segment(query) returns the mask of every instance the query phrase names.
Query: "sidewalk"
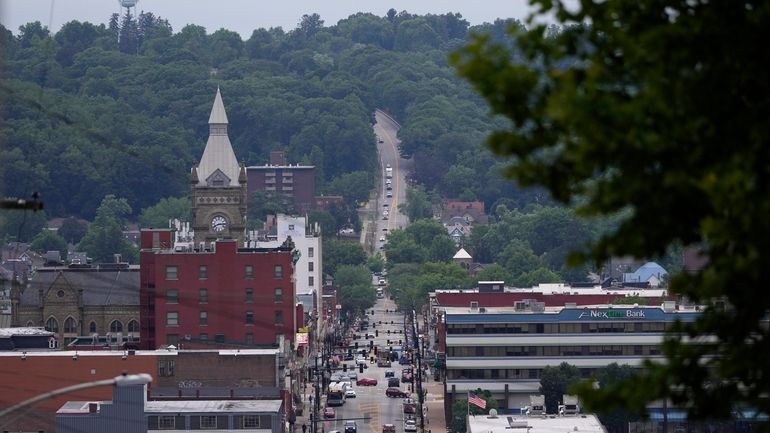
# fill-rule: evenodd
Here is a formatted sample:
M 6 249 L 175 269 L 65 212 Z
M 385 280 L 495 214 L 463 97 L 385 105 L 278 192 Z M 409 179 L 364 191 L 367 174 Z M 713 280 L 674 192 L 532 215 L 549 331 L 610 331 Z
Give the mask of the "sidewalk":
M 447 429 L 446 421 L 444 415 L 444 403 L 443 384 L 440 382 L 436 382 L 432 380 L 423 383 L 423 387 L 428 391 L 425 405 L 427 408 L 427 413 L 425 429 L 433 433 L 445 433 Z

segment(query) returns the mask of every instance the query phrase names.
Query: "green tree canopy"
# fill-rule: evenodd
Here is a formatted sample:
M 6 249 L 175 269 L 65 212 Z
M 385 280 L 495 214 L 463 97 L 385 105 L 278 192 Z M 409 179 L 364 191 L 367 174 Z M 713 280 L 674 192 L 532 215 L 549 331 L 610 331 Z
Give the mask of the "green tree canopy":
M 361 245 L 354 242 L 324 238 L 323 241 L 323 268 L 325 272 L 331 275 L 336 275 L 336 271 L 339 266 L 348 265 L 362 265 L 366 263 L 366 255 Z
M 84 251 L 96 262 L 114 262 L 114 254 L 121 254 L 123 261 L 136 263 L 138 256 L 138 250 L 129 243 L 123 236 L 123 230 L 126 216 L 131 214 L 131 209 L 125 198 L 117 198 L 113 195 L 106 195 L 97 211 L 96 218 L 79 244 L 78 249 Z
M 62 259 L 66 259 L 68 250 L 67 247 L 67 241 L 56 233 L 47 229 L 44 229 L 31 241 L 31 248 L 38 253 L 44 254 L 48 251 L 60 251 Z
M 341 265 L 336 270 L 334 275 L 335 279 L 335 285 L 340 289 L 339 298 L 343 311 L 357 312 L 361 312 L 372 307 L 376 300 L 376 292 L 372 285 L 371 274 L 365 266 L 361 265 Z
M 168 197 L 160 200 L 156 205 L 142 209 L 139 219 L 141 227 L 146 228 L 164 228 L 169 226 L 169 220 L 178 219 L 181 221 L 191 221 L 191 204 L 189 198 L 184 198 Z
M 450 60 L 489 103 L 493 112 L 511 122 L 491 135 L 487 143 L 497 154 L 514 157 L 507 173 L 523 185 L 543 185 L 557 201 L 577 205 L 582 215 L 611 215 L 628 212 L 616 230 L 592 242 L 590 254 L 575 255 L 574 261 L 594 260 L 599 263 L 611 256 L 653 257 L 662 255 L 672 244 L 704 243 L 709 262 L 702 273 L 677 275 L 670 280 L 670 291 L 709 306 L 696 321 L 672 327 L 663 348 L 666 362 L 645 362 L 645 371 L 622 385 L 583 390 L 583 401 L 596 408 L 643 408 L 648 401 L 668 397 L 694 418 L 729 417 L 736 407 L 751 407 L 760 416 L 770 415 L 767 353 L 770 339 L 765 322 L 770 305 L 770 292 L 758 289 L 765 284 L 761 270 L 770 268 L 770 225 L 767 218 L 770 200 L 768 128 L 770 85 L 764 77 L 768 68 L 767 56 L 758 59 L 770 21 L 766 3 L 703 2 L 583 1 L 578 8 L 567 7 L 563 1 L 535 1 L 541 13 L 553 13 L 559 23 L 592 23 L 568 26 L 556 35 L 541 24 L 527 30 L 514 26 L 508 30 L 515 43 L 495 43 L 487 36 L 479 36 Z M 680 334 L 693 338 L 708 336 L 710 342 L 696 345 L 683 343 Z M 728 308 L 714 308 L 712 301 L 726 299 Z
M 544 395 L 547 414 L 558 414 L 558 406 L 562 401 L 563 395 L 569 394 L 568 389 L 581 380 L 580 368 L 565 362 L 556 367 L 550 366 L 543 368 L 540 379 L 540 392 Z

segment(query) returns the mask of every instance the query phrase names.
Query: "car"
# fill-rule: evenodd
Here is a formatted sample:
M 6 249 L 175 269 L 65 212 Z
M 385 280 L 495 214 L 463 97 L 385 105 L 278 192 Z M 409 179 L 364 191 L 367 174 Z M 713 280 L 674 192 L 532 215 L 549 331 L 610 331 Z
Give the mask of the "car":
M 393 424 L 383 424 L 382 429 L 382 433 L 396 433 L 395 425 Z
M 381 286 L 385 286 L 387 283 L 386 279 L 382 278 L 381 277 L 378 281 L 378 285 Z
M 388 377 L 388 386 L 391 387 L 398 387 L 400 386 L 400 382 L 398 378 L 394 377 L 390 377 L 389 379 Z
M 326 407 L 323 412 L 324 416 L 324 418 L 335 418 L 336 414 L 333 408 L 329 407 Z
M 344 429 L 345 433 L 357 433 L 357 426 L 356 421 L 352 420 L 348 420 L 346 421 L 345 422 L 345 427 Z
M 387 178 L 386 181 L 386 185 L 390 185 L 392 184 L 392 180 L 391 178 Z
M 383 203 L 383 207 L 389 207 L 389 203 L 385 202 L 387 203 Z
M 386 198 L 392 198 L 393 196 L 393 195 L 391 191 L 387 191 L 386 194 Z
M 387 192 L 388 191 L 391 191 L 392 189 L 392 185 L 388 184 L 386 187 Z
M 385 372 L 385 376 L 386 378 L 395 377 L 395 371 L 393 370 L 386 370 Z
M 378 143 L 384 143 L 384 142 L 381 138 L 380 140 L 379 138 Z
M 408 419 L 404 421 L 404 430 L 405 432 L 409 431 L 416 432 L 417 428 L 416 425 L 416 421 L 413 419 Z
M 384 227 L 383 226 L 382 231 L 386 232 L 388 231 L 388 227 Z
M 349 379 L 353 380 L 357 380 L 358 376 L 358 373 L 354 371 L 350 372 L 349 371 L 347 375 Z
M 352 353 L 347 353 L 349 354 L 345 354 L 344 359 L 345 360 L 347 361 L 355 359 Z
M 375 338 L 375 334 L 371 333 L 367 333 L 366 335 L 366 339 L 373 339 Z
M 403 391 L 399 388 L 394 387 L 390 387 L 386 389 L 386 396 L 389 397 L 401 398 L 405 398 L 409 397 L 409 394 Z
M 389 218 L 390 217 L 386 214 L 384 214 L 382 218 L 382 220 L 388 220 Z
M 386 166 L 386 168 L 391 168 L 391 164 L 387 163 Z
M 356 391 L 352 389 L 347 389 L 345 393 L 345 397 L 348 398 L 356 398 Z
M 356 385 L 361 386 L 376 386 L 378 383 L 377 379 L 362 377 L 364 378 L 360 378 L 356 381 Z

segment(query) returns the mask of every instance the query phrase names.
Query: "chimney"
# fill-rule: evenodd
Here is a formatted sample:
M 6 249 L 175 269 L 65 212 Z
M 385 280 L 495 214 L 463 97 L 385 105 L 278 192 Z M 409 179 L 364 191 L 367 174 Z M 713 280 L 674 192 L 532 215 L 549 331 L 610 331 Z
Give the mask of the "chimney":
M 282 151 L 271 151 L 270 154 L 270 165 L 279 166 L 286 166 L 287 164 L 285 156 L 285 153 Z

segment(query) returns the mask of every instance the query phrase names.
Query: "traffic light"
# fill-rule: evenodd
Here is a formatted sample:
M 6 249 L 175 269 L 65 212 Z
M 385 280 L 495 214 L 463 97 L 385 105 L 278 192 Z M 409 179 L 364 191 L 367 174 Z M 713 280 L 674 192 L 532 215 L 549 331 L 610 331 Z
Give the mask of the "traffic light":
M 388 339 L 387 342 L 388 345 L 392 344 L 391 343 L 390 339 Z
M 359 364 L 359 373 L 362 374 L 364 373 L 364 364 Z
M 358 349 L 359 343 L 357 340 L 355 343 L 355 348 Z
M 376 357 L 378 354 L 378 348 L 376 347 L 374 347 L 374 353 Z
M 378 337 L 378 332 L 380 331 L 376 330 L 375 331 L 375 336 Z
M 347 372 L 347 364 L 343 364 L 343 372 Z
M 399 345 L 402 345 L 402 341 L 403 340 L 399 339 Z
M 373 340 L 371 340 L 370 339 L 369 344 L 370 349 L 373 348 Z
M 387 332 L 389 336 L 391 332 L 391 331 L 392 330 L 388 330 Z

